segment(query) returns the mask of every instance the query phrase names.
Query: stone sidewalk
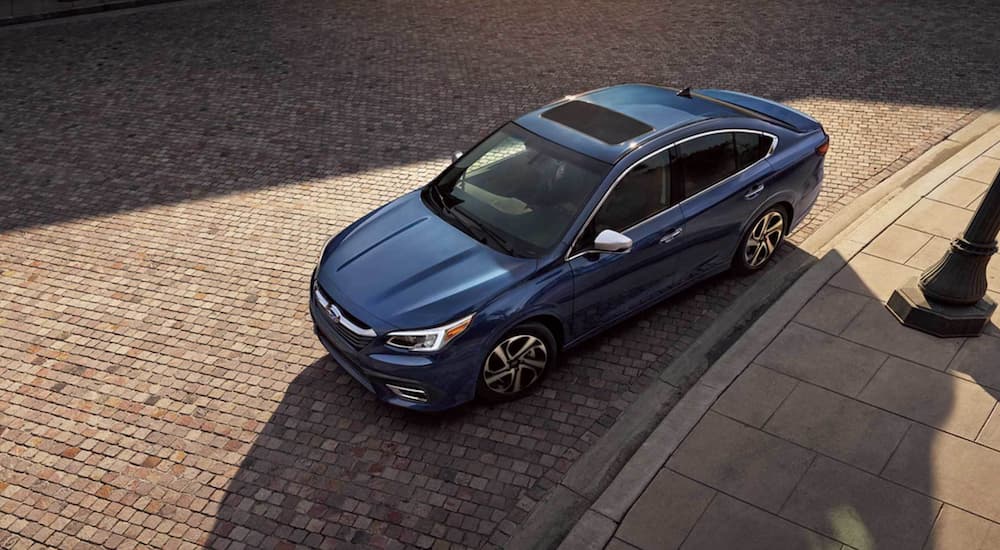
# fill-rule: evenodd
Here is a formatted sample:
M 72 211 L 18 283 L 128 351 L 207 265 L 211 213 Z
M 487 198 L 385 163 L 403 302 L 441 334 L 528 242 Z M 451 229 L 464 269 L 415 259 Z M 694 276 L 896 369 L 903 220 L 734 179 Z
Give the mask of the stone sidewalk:
M 871 215 L 798 282 L 707 374 L 670 414 L 570 534 L 561 548 L 656 549 L 977 549 L 1000 548 L 1000 340 L 1000 312 L 980 338 L 940 339 L 901 326 L 883 305 L 893 290 L 941 257 L 951 239 L 962 231 L 1000 165 L 1000 127 L 996 127 Z M 993 260 L 989 273 L 990 294 L 1000 301 L 1000 262 Z

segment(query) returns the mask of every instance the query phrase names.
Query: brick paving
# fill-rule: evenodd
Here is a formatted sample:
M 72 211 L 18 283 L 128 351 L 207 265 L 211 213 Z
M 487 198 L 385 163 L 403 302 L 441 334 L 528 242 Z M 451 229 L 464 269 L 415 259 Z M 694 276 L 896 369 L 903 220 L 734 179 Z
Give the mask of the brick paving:
M 445 165 L 448 151 L 466 147 L 508 118 L 565 94 L 624 81 L 733 88 L 789 102 L 822 120 L 833 137 L 824 194 L 795 243 L 898 165 L 963 122 L 995 93 L 998 11 L 988 2 L 832 8 L 828 3 L 775 2 L 765 11 L 746 12 L 733 5 L 551 2 L 538 5 L 368 2 L 335 6 L 316 0 L 291 3 L 227 1 L 0 31 L 0 494 L 0 545 L 7 547 L 352 547 L 480 547 L 501 545 L 574 461 L 607 429 L 644 386 L 754 280 L 720 277 L 621 325 L 569 355 L 533 397 L 500 406 L 474 405 L 443 415 L 416 415 L 381 405 L 330 363 L 311 333 L 306 304 L 309 272 L 324 239 L 367 211 L 426 181 Z

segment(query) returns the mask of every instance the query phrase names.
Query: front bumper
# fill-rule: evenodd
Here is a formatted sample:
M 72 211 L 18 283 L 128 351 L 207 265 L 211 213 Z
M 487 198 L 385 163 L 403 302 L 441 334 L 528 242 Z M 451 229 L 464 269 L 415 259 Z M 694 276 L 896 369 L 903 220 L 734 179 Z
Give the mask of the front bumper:
M 448 409 L 473 399 L 475 395 L 475 384 L 478 374 L 478 362 L 473 353 L 456 346 L 448 346 L 445 352 L 434 354 L 394 353 L 375 343 L 370 343 L 358 351 L 334 329 L 330 321 L 319 308 L 315 298 L 310 297 L 310 310 L 315 333 L 334 361 L 365 388 L 381 400 L 390 404 L 410 409 L 430 412 Z

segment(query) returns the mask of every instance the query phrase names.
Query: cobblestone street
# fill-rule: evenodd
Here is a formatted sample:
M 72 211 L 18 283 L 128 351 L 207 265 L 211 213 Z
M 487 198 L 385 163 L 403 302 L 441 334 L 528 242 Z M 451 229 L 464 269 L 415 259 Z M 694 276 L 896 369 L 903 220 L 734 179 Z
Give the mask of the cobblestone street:
M 792 242 L 798 244 L 838 210 L 968 120 L 978 108 L 997 99 L 1000 11 L 992 1 L 831 6 L 829 2 L 775 2 L 751 11 L 732 3 L 573 2 L 515 3 L 259 1 L 222 0 L 0 30 L 0 548 L 212 548 L 501 547 L 575 460 L 610 427 L 635 396 L 756 279 L 719 276 L 632 319 L 564 356 L 538 392 L 523 400 L 497 405 L 473 404 L 445 414 L 419 415 L 381 404 L 329 360 L 312 332 L 307 305 L 309 275 L 325 239 L 368 211 L 426 182 L 446 166 L 450 151 L 467 148 L 507 119 L 565 95 L 620 82 L 735 89 L 785 102 L 821 120 L 832 139 L 823 194 Z

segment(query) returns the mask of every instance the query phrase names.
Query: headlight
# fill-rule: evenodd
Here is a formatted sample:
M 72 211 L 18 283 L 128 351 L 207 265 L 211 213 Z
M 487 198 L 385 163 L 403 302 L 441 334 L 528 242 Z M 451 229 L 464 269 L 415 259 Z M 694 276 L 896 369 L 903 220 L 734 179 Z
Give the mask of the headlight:
M 473 319 L 474 314 L 454 322 L 440 327 L 422 330 L 389 332 L 387 336 L 386 344 L 390 346 L 411 351 L 437 351 L 466 330 Z

